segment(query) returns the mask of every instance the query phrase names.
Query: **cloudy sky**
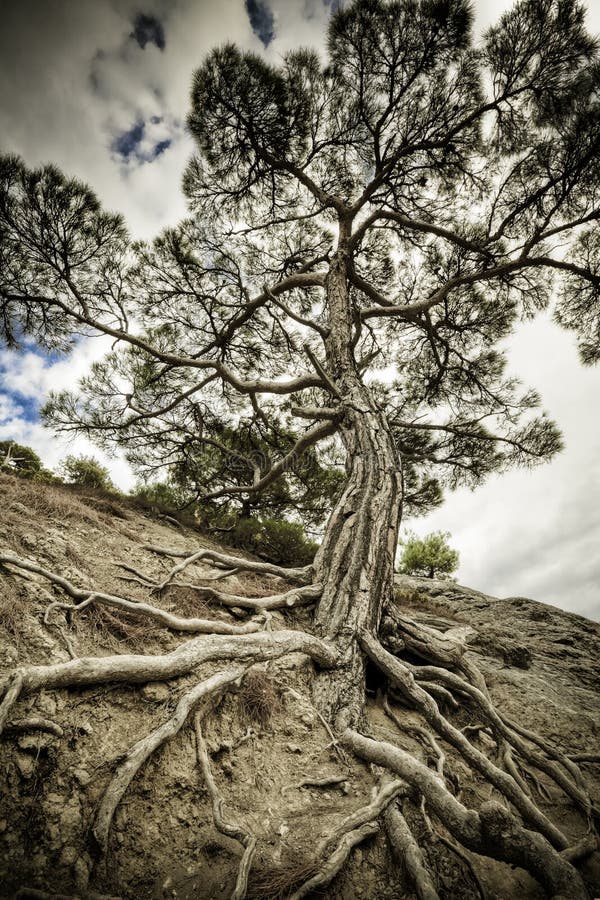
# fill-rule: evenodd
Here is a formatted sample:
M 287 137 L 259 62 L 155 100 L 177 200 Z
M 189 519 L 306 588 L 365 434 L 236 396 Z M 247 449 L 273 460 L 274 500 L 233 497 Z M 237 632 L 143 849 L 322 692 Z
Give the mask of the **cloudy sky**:
M 107 208 L 123 213 L 135 238 L 148 238 L 186 213 L 179 180 L 193 146 L 185 128 L 191 74 L 211 47 L 230 39 L 273 60 L 292 46 L 309 45 L 323 50 L 327 22 L 335 0 L 26 0 L 3 0 L 0 39 L 0 150 L 20 153 L 29 165 L 51 162 L 92 185 Z M 515 472 L 493 479 L 473 493 L 464 489 L 449 496 L 443 508 L 425 519 L 406 523 L 420 534 L 435 529 L 448 530 L 461 555 L 460 582 L 498 596 L 527 596 L 600 619 L 600 370 L 580 367 L 572 336 L 559 331 L 546 317 L 522 326 L 508 344 L 511 369 L 542 394 L 545 408 L 562 427 L 567 447 L 554 462 L 532 472 Z M 69 387 L 108 346 L 101 338 L 79 347 L 69 359 L 46 359 L 32 350 L 18 355 L 0 348 L 0 437 L 33 446 L 51 468 L 68 452 L 89 452 L 106 459 L 82 439 L 67 444 L 38 424 L 38 408 L 50 389 Z M 507 0 L 476 0 L 477 31 L 481 32 L 510 4 Z M 113 477 L 123 489 L 134 483 L 125 462 L 110 460 Z M 600 34 L 600 3 L 588 0 L 588 28 Z

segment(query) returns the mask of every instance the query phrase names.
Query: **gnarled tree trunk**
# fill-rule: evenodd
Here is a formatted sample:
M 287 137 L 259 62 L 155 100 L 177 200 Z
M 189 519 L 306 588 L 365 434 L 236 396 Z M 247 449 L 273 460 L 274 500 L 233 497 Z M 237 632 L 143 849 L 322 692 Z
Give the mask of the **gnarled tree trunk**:
M 365 661 L 357 640 L 360 630 L 377 628 L 384 602 L 388 599 L 393 587 L 393 570 L 401 511 L 402 491 L 400 462 L 389 424 L 363 381 L 355 361 L 352 340 L 352 317 L 346 273 L 345 241 L 342 232 L 337 256 L 332 262 L 327 283 L 331 332 L 327 344 L 328 372 L 339 394 L 343 415 L 340 432 L 346 451 L 347 483 L 329 519 L 323 541 L 315 561 L 317 580 L 324 586 L 316 614 L 317 632 L 337 646 L 347 656 L 347 665 L 335 672 L 319 675 L 315 688 L 315 699 L 322 713 L 339 727 L 360 720 L 365 698 Z

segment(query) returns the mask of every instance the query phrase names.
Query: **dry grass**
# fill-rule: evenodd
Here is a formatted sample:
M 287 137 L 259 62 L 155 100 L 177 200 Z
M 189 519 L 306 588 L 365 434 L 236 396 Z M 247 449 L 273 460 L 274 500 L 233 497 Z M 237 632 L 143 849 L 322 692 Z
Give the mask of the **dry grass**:
M 259 670 L 249 671 L 244 679 L 239 694 L 240 711 L 242 719 L 248 723 L 258 723 L 263 729 L 268 724 L 273 714 L 281 705 L 279 696 L 273 682 L 265 672 Z
M 18 649 L 22 644 L 22 628 L 26 610 L 26 601 L 20 587 L 12 577 L 0 577 L 0 629 Z
M 258 597 L 276 595 L 288 589 L 288 585 L 281 579 L 250 572 L 244 572 L 241 581 L 241 587 L 233 592 L 241 596 L 252 597 Z M 237 551 L 233 550 L 234 555 Z
M 299 886 L 316 874 L 318 867 L 314 860 L 301 859 L 293 858 L 283 862 L 280 866 L 264 867 L 259 871 L 251 872 L 247 897 L 251 900 L 287 900 Z
M 190 618 L 214 618 L 214 610 L 207 601 L 198 596 L 198 592 L 190 588 L 179 587 L 170 591 L 168 595 L 168 606 L 173 613 L 180 616 Z
M 11 503 L 17 502 L 23 505 L 36 517 L 85 521 L 97 525 L 100 520 L 98 514 L 87 505 L 84 498 L 79 498 L 75 493 L 64 487 L 48 485 L 9 475 L 0 475 L 0 485 L 5 509 L 9 512 Z
M 154 623 L 149 623 L 125 612 L 104 607 L 100 605 L 96 606 L 92 605 L 80 615 L 76 614 L 73 620 L 77 631 L 83 636 L 91 637 L 99 644 L 113 649 L 122 644 L 137 647 L 146 640 L 155 637 L 160 630 Z

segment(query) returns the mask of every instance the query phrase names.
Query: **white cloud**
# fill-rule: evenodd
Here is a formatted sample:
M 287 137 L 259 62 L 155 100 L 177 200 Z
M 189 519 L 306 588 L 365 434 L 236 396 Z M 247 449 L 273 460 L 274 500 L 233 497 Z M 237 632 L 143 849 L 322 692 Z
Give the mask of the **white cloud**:
M 437 529 L 451 531 L 452 545 L 462 553 L 458 580 L 498 596 L 517 595 L 529 596 L 600 619 L 600 501 L 600 430 L 595 412 L 600 394 L 600 368 L 585 369 L 579 363 L 572 337 L 556 328 L 543 316 L 521 327 L 509 345 L 510 370 L 540 392 L 544 407 L 562 428 L 566 448 L 551 462 L 530 471 L 515 471 L 492 479 L 476 491 L 461 489 L 449 495 L 443 507 L 425 518 L 409 523 L 419 535 Z
M 0 394 L 0 426 L 7 422 L 13 420 L 23 412 L 10 396 Z

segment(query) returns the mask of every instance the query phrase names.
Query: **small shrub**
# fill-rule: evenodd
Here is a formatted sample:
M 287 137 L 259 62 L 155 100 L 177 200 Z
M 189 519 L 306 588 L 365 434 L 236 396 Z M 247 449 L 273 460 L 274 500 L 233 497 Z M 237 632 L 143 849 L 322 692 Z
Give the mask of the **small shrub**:
M 304 859 L 294 854 L 294 857 L 283 861 L 277 866 L 266 866 L 259 870 L 254 869 L 250 875 L 248 890 L 248 900 L 286 900 L 306 881 L 315 875 L 318 870 L 315 860 Z
M 0 628 L 18 650 L 22 643 L 22 632 L 23 620 L 26 613 L 26 604 L 21 589 L 16 583 L 12 576 L 4 577 L 0 576 Z
M 302 566 L 310 564 L 314 558 L 318 545 L 307 538 L 300 523 L 271 518 L 243 517 L 236 522 L 232 530 L 223 534 L 223 539 L 232 545 L 267 559 L 271 562 L 285 566 Z
M 116 488 L 111 479 L 107 468 L 102 465 L 95 457 L 82 455 L 78 456 L 69 455 L 63 461 L 60 467 L 61 472 L 68 483 L 85 487 L 103 490 L 109 492 L 116 492 Z
M 184 503 L 184 497 L 180 491 L 166 482 L 157 482 L 146 484 L 139 482 L 130 495 L 152 507 L 156 507 L 163 511 L 176 512 Z
M 43 469 L 41 459 L 33 449 L 24 445 L 20 445 L 13 441 L 0 441 L 0 468 L 6 471 L 26 477 L 31 477 L 42 471 L 47 472 Z
M 248 673 L 243 680 L 239 696 L 241 716 L 248 723 L 257 723 L 261 728 L 265 728 L 273 714 L 280 705 L 280 701 L 276 690 L 269 676 L 264 671 L 256 670 Z
M 99 604 L 91 606 L 80 615 L 74 617 L 75 626 L 81 635 L 88 637 L 92 636 L 101 645 L 115 648 L 120 644 L 137 647 L 146 639 L 154 637 L 159 629 L 152 623 L 148 623 L 139 618 L 121 610 L 114 610 Z

